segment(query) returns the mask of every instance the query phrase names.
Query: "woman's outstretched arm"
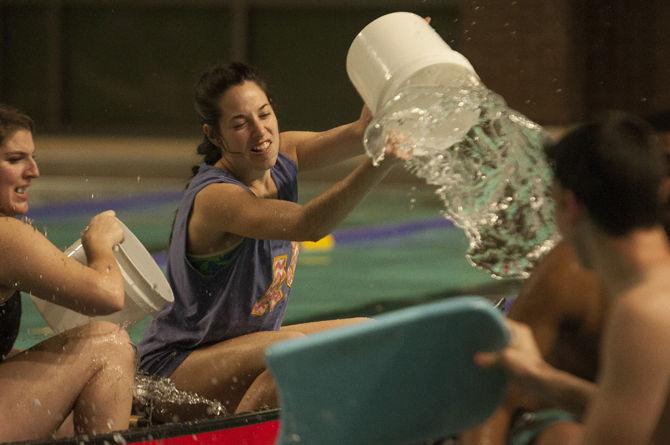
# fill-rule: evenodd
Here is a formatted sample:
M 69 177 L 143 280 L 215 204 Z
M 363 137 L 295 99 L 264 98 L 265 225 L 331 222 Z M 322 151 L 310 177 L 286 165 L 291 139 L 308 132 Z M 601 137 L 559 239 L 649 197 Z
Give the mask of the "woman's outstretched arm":
M 363 137 L 365 130 L 371 119 L 371 111 L 364 105 L 360 117 L 356 121 L 321 132 L 291 131 L 281 133 L 281 150 L 297 162 L 301 171 L 329 166 L 364 153 L 363 148 Z

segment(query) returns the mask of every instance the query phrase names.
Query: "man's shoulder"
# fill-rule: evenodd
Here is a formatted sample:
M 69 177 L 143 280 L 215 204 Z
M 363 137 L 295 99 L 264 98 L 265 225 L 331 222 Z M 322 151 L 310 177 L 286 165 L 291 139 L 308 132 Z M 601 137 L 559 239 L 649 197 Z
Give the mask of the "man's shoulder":
M 670 286 L 666 278 L 657 282 L 647 282 L 617 298 L 611 310 L 610 319 L 610 331 L 621 331 L 620 335 L 647 337 L 649 341 L 657 341 L 661 343 L 670 342 Z
M 528 317 L 534 318 L 538 313 L 545 317 L 578 319 L 591 318 L 594 312 L 600 313 L 602 290 L 598 279 L 595 274 L 582 268 L 572 250 L 566 242 L 561 242 L 540 261 L 522 288 L 510 314 L 511 318 L 518 319 L 525 322 Z

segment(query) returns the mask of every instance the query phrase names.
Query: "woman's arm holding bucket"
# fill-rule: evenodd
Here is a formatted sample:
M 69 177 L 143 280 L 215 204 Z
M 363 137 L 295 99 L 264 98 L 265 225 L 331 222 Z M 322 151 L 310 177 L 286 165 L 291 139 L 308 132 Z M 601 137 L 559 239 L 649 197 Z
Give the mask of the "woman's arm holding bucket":
M 199 234 L 206 234 L 215 240 L 226 234 L 233 234 L 241 237 L 261 239 L 282 239 L 296 241 L 315 241 L 329 234 L 352 210 L 367 194 L 371 189 L 379 183 L 394 166 L 404 161 L 409 156 L 398 146 L 397 138 L 388 141 L 385 148 L 387 157 L 380 165 L 375 167 L 370 159 L 365 159 L 347 176 L 339 181 L 304 205 L 284 200 L 259 198 L 239 185 L 220 183 L 209 185 L 198 193 L 192 211 L 189 233 L 191 245 L 211 245 L 211 241 L 198 238 Z
M 359 119 L 351 123 L 343 125 L 321 132 L 294 131 L 282 132 L 281 137 L 281 150 L 294 159 L 296 159 L 301 171 L 324 167 L 334 164 L 364 153 L 362 140 L 365 130 L 371 119 L 370 110 L 365 106 L 361 112 Z
M 118 311 L 123 307 L 124 301 L 123 278 L 113 255 L 112 248 L 122 240 L 123 234 L 112 212 L 107 211 L 93 218 L 86 233 L 82 235 L 82 241 L 91 261 L 86 266 L 68 257 L 33 227 L 12 217 L 0 217 L 0 247 L 3 253 L 0 259 L 0 285 L 20 291 L 28 292 L 39 298 L 61 305 L 87 315 L 99 315 Z

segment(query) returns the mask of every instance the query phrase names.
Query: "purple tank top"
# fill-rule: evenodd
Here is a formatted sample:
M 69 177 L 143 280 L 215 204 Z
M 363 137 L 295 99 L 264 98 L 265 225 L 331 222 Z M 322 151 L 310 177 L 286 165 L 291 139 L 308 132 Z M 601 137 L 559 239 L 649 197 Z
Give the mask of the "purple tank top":
M 174 293 L 174 302 L 163 309 L 153 320 L 139 346 L 141 370 L 151 374 L 170 376 L 192 350 L 228 339 L 254 332 L 280 329 L 295 272 L 298 253 L 298 243 L 284 240 L 264 240 L 244 238 L 235 251 L 232 263 L 210 275 L 203 275 L 187 260 L 187 227 L 194 200 L 199 191 L 212 183 L 230 183 L 249 188 L 225 170 L 202 164 L 183 195 L 174 222 L 167 264 L 167 277 Z M 281 153 L 271 173 L 278 191 L 278 199 L 297 202 L 297 169 L 295 163 Z

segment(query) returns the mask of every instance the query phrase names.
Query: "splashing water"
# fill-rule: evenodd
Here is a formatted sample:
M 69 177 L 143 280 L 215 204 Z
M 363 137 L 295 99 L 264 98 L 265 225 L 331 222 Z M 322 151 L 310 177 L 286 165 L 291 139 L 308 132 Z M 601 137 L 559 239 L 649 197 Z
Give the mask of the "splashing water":
M 173 405 L 198 405 L 206 407 L 207 416 L 223 417 L 227 415 L 227 411 L 223 404 L 217 401 L 208 399 L 191 392 L 178 390 L 169 378 L 165 378 L 150 376 L 143 374 L 138 374 L 135 379 L 135 383 L 133 391 L 134 400 L 141 405 L 148 408 L 150 417 L 153 414 L 166 414 L 161 412 L 162 406 Z
M 391 132 L 401 135 L 401 148 L 411 152 L 412 156 L 405 164 L 406 168 L 429 184 L 437 187 L 436 192 L 444 204 L 443 215 L 463 229 L 470 241 L 466 257 L 472 264 L 489 272 L 495 277 L 526 277 L 537 260 L 557 242 L 554 218 L 554 207 L 550 195 L 551 173 L 544 158 L 542 147 L 548 136 L 541 127 L 507 106 L 503 99 L 472 78 L 464 77 L 453 86 L 408 85 L 389 100 L 368 126 L 364 139 L 365 148 L 374 163 L 379 163 L 384 157 L 384 143 Z
M 31 218 L 27 216 L 20 216 L 19 219 L 22 222 L 33 227 L 34 229 L 34 220 Z

